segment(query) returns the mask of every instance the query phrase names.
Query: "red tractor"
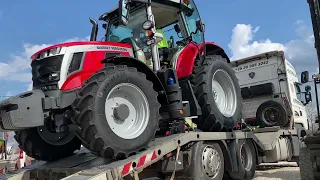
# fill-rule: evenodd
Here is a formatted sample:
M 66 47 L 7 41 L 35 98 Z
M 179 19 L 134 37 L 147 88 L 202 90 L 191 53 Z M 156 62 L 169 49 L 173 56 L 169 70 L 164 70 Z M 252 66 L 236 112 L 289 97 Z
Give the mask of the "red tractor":
M 233 131 L 241 115 L 241 94 L 238 81 L 233 70 L 229 65 L 229 59 L 222 48 L 212 42 L 205 42 L 204 35 L 204 24 L 193 0 L 119 0 L 119 8 L 100 16 L 100 20 L 108 23 L 102 25 L 105 30 L 103 41 L 96 41 L 98 30 L 97 22 L 90 18 L 93 25 L 90 40 L 86 42 L 74 42 L 59 44 L 41 50 L 32 56 L 32 70 L 33 90 L 23 93 L 0 102 L 0 127 L 2 131 L 15 131 L 17 141 L 26 154 L 38 160 L 53 161 L 70 155 L 82 145 L 97 155 L 105 158 L 122 159 L 148 148 L 148 144 L 157 136 L 162 136 L 185 132 L 185 121 L 187 117 L 192 118 L 199 130 L 208 132 L 217 131 Z M 169 40 L 164 36 L 171 36 Z

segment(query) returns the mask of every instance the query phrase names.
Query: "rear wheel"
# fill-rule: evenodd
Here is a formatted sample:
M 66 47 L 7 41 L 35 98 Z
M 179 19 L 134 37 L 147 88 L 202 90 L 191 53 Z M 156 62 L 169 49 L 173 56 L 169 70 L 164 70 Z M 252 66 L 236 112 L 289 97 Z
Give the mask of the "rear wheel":
M 230 176 L 224 179 L 237 180 L 251 180 L 253 177 L 255 173 L 256 169 L 257 161 L 256 157 L 256 153 L 254 145 L 251 140 L 239 140 L 238 146 L 236 150 L 237 152 L 237 158 L 239 166 L 239 170 L 235 172 L 228 173 L 228 175 L 226 176 Z
M 102 157 L 117 159 L 123 159 L 146 148 L 148 143 L 154 138 L 158 126 L 158 122 L 160 118 L 159 111 L 160 105 L 157 99 L 157 93 L 153 88 L 152 82 L 148 81 L 144 73 L 138 71 L 134 68 L 121 65 L 107 67 L 101 70 L 94 75 L 84 84 L 79 93 L 78 99 L 73 106 L 77 113 L 76 123 L 80 126 L 80 131 L 78 134 L 83 141 L 84 146 L 91 150 L 93 153 Z
M 199 104 L 202 110 L 202 116 L 197 119 L 196 123 L 198 128 L 204 131 L 213 131 L 230 130 L 234 128 L 241 115 L 241 107 L 242 109 L 240 87 L 238 83 L 238 80 L 233 69 L 228 65 L 225 59 L 220 56 L 216 55 L 207 56 L 202 64 L 200 60 L 196 62 L 193 73 L 192 79 L 192 83 L 194 86 L 194 91 Z
M 74 135 L 73 132 L 68 132 L 71 134 L 66 137 L 71 138 L 67 140 L 63 138 L 60 138 L 60 142 L 58 146 L 57 144 L 57 140 L 55 143 L 49 143 L 47 138 L 45 141 L 42 136 L 39 135 L 40 131 L 38 131 L 38 128 L 32 128 L 24 130 L 14 132 L 17 134 L 14 136 L 15 140 L 19 143 L 19 148 L 23 150 L 27 155 L 37 160 L 49 161 L 53 161 L 61 159 L 65 157 L 71 156 L 74 152 L 75 150 L 80 149 L 81 143 L 77 136 Z

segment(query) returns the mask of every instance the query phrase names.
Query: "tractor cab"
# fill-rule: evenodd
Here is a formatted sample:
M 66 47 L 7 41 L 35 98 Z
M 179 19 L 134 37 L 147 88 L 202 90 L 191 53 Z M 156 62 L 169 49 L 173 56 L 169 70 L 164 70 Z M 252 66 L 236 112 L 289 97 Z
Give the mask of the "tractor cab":
M 108 22 L 108 24 L 104 26 L 106 30 L 105 41 L 110 42 L 117 42 L 129 44 L 133 47 L 134 57 L 144 62 L 148 65 L 153 68 L 154 62 L 159 63 L 155 67 L 155 71 L 161 68 L 169 66 L 175 68 L 180 54 L 181 54 L 191 42 L 194 49 L 195 48 L 204 47 L 204 26 L 202 22 L 198 11 L 193 1 L 185 0 L 172 0 L 164 1 L 160 0 L 144 1 L 133 1 L 121 0 L 119 3 L 119 8 L 104 14 L 98 19 Z

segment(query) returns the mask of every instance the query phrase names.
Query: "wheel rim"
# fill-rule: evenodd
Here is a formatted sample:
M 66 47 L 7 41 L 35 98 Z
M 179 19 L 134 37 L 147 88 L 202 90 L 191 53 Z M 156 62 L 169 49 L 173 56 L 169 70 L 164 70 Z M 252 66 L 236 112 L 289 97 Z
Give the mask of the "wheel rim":
M 278 110 L 272 107 L 268 107 L 270 108 L 266 108 L 263 112 L 263 121 L 268 124 L 271 125 L 273 125 L 277 123 L 280 117 L 280 114 Z
M 212 80 L 212 89 L 215 102 L 219 110 L 225 117 L 229 117 L 233 116 L 236 110 L 237 102 L 235 86 L 229 74 L 224 70 L 218 69 L 214 74 Z
M 107 121 L 112 131 L 118 136 L 124 139 L 133 139 L 141 135 L 147 127 L 150 115 L 149 104 L 147 99 L 145 95 L 141 89 L 134 85 L 130 83 L 123 83 L 114 87 L 110 92 L 107 97 L 105 104 L 105 113 Z
M 241 161 L 246 171 L 250 171 L 252 167 L 253 163 L 252 164 L 253 160 L 253 157 L 249 147 L 247 144 L 243 144 L 240 149 L 240 151 Z
M 210 146 L 206 146 L 203 151 L 202 156 L 202 163 L 203 169 L 206 174 L 208 177 L 213 179 L 214 178 L 218 175 L 221 167 L 221 159 L 220 155 L 216 149 L 214 147 Z

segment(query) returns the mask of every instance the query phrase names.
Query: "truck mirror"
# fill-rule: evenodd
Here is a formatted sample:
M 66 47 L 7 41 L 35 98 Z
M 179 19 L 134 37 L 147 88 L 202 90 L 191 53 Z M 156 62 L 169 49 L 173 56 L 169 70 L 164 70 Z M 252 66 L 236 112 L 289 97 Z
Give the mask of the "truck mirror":
M 305 71 L 301 73 L 301 83 L 305 83 L 309 82 L 309 72 L 307 71 Z
M 205 32 L 205 25 L 203 21 L 201 20 L 197 20 L 196 22 L 197 30 L 199 30 L 201 32 Z
M 306 92 L 310 92 L 311 90 L 311 86 L 307 85 L 306 87 L 305 85 L 305 90 Z
M 305 92 L 305 98 L 306 102 L 305 105 L 310 103 L 311 102 L 312 102 L 311 92 Z
M 119 3 L 119 19 L 120 17 L 119 22 L 119 24 L 125 26 L 129 25 L 128 24 L 129 18 L 130 4 L 130 0 L 120 0 Z

